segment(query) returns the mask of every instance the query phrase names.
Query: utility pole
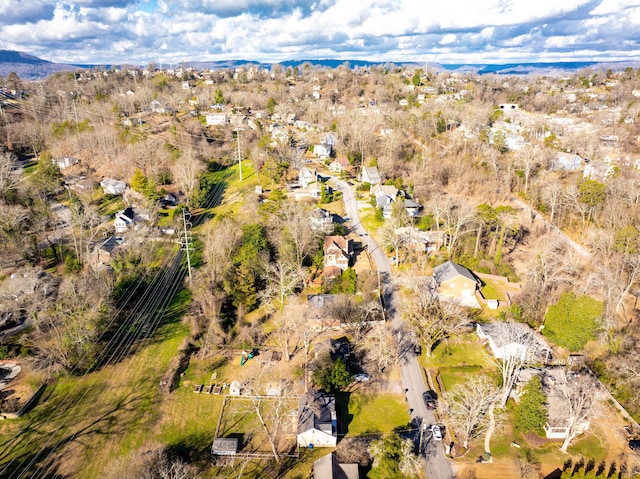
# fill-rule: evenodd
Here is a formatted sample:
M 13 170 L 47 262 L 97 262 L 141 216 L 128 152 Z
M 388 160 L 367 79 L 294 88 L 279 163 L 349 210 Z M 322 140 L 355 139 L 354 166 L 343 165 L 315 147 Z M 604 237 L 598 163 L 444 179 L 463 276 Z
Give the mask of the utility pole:
M 186 208 L 183 208 L 183 223 L 184 227 L 183 236 L 181 240 L 182 249 L 186 251 L 189 280 L 191 283 L 192 277 L 191 270 L 190 253 L 193 249 L 191 242 L 190 232 L 188 230 L 192 225 L 187 219 L 187 214 L 190 220 L 191 214 L 187 212 Z
M 76 126 L 78 132 L 80 131 L 79 128 L 77 112 L 76 105 L 76 92 L 73 92 L 72 95 L 72 103 L 73 107 L 74 115 Z
M 420 435 L 419 442 L 418 455 L 422 455 L 423 445 L 424 433 L 427 427 L 427 424 L 423 421 L 420 425 Z
M 235 129 L 237 136 L 237 154 L 238 160 L 239 174 L 239 178 L 242 183 L 243 180 L 242 168 L 241 159 L 241 155 L 240 136 L 240 132 L 243 130 L 239 128 Z

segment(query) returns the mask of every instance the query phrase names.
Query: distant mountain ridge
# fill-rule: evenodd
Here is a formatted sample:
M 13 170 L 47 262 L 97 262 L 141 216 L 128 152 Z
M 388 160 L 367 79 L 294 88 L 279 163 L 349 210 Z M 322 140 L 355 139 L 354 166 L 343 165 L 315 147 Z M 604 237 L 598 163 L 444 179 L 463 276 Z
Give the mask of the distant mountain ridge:
M 176 64 L 164 65 L 156 65 L 161 67 L 190 66 L 197 68 L 221 69 L 234 68 L 251 65 L 270 69 L 273 64 L 279 64 L 286 68 L 291 67 L 299 67 L 305 64 L 324 67 L 335 68 L 344 65 L 350 68 L 377 66 L 375 65 L 420 67 L 435 71 L 456 71 L 483 74 L 525 75 L 534 74 L 546 75 L 573 72 L 586 68 L 601 70 L 611 69 L 620 70 L 630 66 L 636 68 L 640 67 L 640 62 L 597 62 L 593 61 L 577 62 L 529 62 L 502 64 L 458 64 L 381 61 L 325 59 L 311 59 L 289 60 L 273 63 L 268 63 L 241 59 L 237 60 L 203 61 L 184 61 Z M 59 71 L 75 71 L 81 69 L 89 69 L 100 66 L 107 68 L 115 66 L 135 68 L 139 66 L 129 64 L 113 65 L 72 64 L 54 63 L 23 52 L 8 50 L 0 50 L 0 75 L 5 76 L 14 71 L 21 78 L 27 80 L 40 79 Z
M 11 72 L 15 72 L 21 79 L 32 80 L 42 78 L 58 71 L 71 71 L 76 70 L 79 66 L 64 64 L 54 63 L 23 52 L 8 50 L 0 50 L 0 75 L 5 76 L 9 75 Z

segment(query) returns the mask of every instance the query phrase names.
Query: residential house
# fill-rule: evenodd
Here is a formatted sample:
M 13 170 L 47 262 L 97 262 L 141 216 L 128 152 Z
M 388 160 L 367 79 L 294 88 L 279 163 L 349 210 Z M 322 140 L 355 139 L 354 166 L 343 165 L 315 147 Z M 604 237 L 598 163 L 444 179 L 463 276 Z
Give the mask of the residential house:
M 569 431 L 571 419 L 568 414 L 566 397 L 564 397 L 563 390 L 567 382 L 571 383 L 569 387 L 575 391 L 581 390 L 599 399 L 601 395 L 601 387 L 596 378 L 589 372 L 570 372 L 563 368 L 547 368 L 542 371 L 542 386 L 547 398 L 547 421 L 544 427 L 546 437 L 550 439 L 565 439 Z M 590 420 L 587 416 L 576 425 L 578 434 L 586 432 L 590 426 Z
M 438 251 L 444 244 L 446 234 L 441 231 L 422 231 L 411 226 L 407 226 L 395 229 L 395 233 L 401 236 L 403 242 L 406 246 L 414 251 L 428 253 Z
M 133 208 L 129 207 L 125 209 L 118 211 L 115 216 L 114 222 L 114 226 L 116 234 L 124 233 L 130 229 L 133 229 L 135 224 L 135 214 Z
M 322 194 L 322 187 L 324 186 L 326 194 L 331 194 L 333 189 L 329 186 L 324 185 L 318 182 L 315 183 L 311 183 L 308 188 L 294 190 L 294 197 L 296 201 L 300 201 L 308 198 L 312 198 L 317 200 L 321 198 Z
M 299 406 L 298 425 L 297 444 L 301 447 L 335 447 L 337 444 L 337 420 L 335 396 L 326 394 L 318 391 L 313 391 L 301 397 Z
M 406 212 L 409 217 L 417 217 L 422 206 L 411 198 L 405 198 L 404 201 L 404 207 Z
M 502 323 L 476 324 L 476 332 L 479 338 L 487 342 L 494 356 L 498 359 L 513 357 L 518 357 L 535 362 L 548 363 L 551 357 L 551 348 L 547 341 L 539 334 L 526 324 L 509 322 L 511 323 Z
M 163 196 L 164 197 L 159 200 L 161 205 L 163 208 L 174 207 L 177 205 L 177 199 L 174 194 L 168 193 Z
M 303 167 L 299 170 L 298 181 L 301 188 L 308 188 L 310 184 L 318 181 L 318 177 L 316 169 L 310 169 L 306 167 Z
M 348 268 L 353 254 L 353 248 L 351 240 L 342 236 L 326 236 L 324 244 L 324 252 L 325 274 L 329 273 L 332 274 L 338 272 L 336 276 Z M 340 271 L 332 270 L 331 268 L 336 268 Z
M 395 202 L 398 195 L 398 190 L 392 185 L 378 185 L 371 187 L 371 194 L 375 197 L 376 207 L 382 208 L 384 218 L 387 219 L 391 217 L 394 202 Z
M 334 224 L 333 215 L 329 212 L 321 208 L 316 208 L 311 214 L 310 218 L 311 226 L 312 230 L 316 231 L 320 231 L 329 234 L 333 232 L 334 228 Z
M 438 293 L 446 296 L 460 298 L 472 298 L 481 285 L 480 280 L 467 268 L 451 261 L 447 261 L 433 269 L 433 276 L 438 289 Z
M 153 100 L 150 104 L 150 108 L 152 112 L 157 113 L 164 114 L 168 114 L 173 112 L 173 109 L 169 106 L 165 104 L 163 104 L 159 101 L 157 100 Z
M 359 469 L 357 463 L 339 463 L 334 452 L 332 452 L 315 461 L 313 465 L 313 479 L 359 479 Z
M 222 125 L 226 125 L 229 121 L 228 116 L 224 113 L 207 113 L 205 119 L 206 117 L 206 125 L 217 126 Z
M 307 323 L 313 330 L 322 331 L 329 329 L 338 329 L 340 326 L 340 322 L 332 313 L 333 308 L 337 301 L 340 301 L 339 295 L 333 294 L 314 294 L 308 296 L 303 315 L 307 321 Z
M 110 178 L 105 178 L 100 182 L 100 186 L 101 186 L 105 194 L 115 195 L 119 195 L 123 194 L 127 187 L 127 185 L 125 182 L 117 180 Z
M 551 169 L 555 171 L 561 170 L 568 171 L 576 171 L 581 169 L 583 165 L 583 159 L 579 155 L 559 152 L 555 160 L 551 161 Z
M 364 183 L 368 183 L 372 185 L 376 185 L 381 183 L 381 178 L 377 167 L 367 167 L 363 168 L 361 175 L 361 181 Z
M 600 181 L 604 181 L 611 177 L 615 174 L 615 167 L 611 164 L 601 161 L 592 161 L 584 167 L 583 177 L 586 179 L 590 179 Z
M 93 191 L 96 182 L 92 177 L 88 177 L 85 175 L 81 175 L 79 176 L 64 176 L 64 183 L 65 187 L 73 191 L 78 192 Z
M 65 169 L 79 163 L 80 161 L 79 159 L 67 156 L 63 156 L 55 158 L 54 157 L 53 161 L 58 167 L 61 170 Z
M 336 174 L 340 174 L 345 171 L 348 172 L 351 170 L 351 166 L 349 160 L 343 157 L 341 158 L 336 158 L 329 166 L 330 170 Z
M 314 144 L 314 148 L 313 152 L 318 159 L 326 159 L 330 157 L 332 152 L 332 146 L 329 144 L 324 143 Z
M 110 236 L 94 248 L 91 255 L 91 263 L 96 267 L 107 264 L 109 263 L 115 250 L 125 242 L 123 238 L 114 236 Z

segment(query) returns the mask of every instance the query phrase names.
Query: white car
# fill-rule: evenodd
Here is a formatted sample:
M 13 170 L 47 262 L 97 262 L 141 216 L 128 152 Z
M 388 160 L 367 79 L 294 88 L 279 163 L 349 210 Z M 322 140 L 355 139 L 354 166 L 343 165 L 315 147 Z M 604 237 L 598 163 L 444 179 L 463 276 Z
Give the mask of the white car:
M 354 375 L 354 380 L 358 382 L 368 382 L 370 379 L 369 375 L 362 373 Z
M 439 424 L 433 424 L 431 427 L 431 432 L 434 440 L 436 441 L 440 441 L 443 439 L 442 432 Z

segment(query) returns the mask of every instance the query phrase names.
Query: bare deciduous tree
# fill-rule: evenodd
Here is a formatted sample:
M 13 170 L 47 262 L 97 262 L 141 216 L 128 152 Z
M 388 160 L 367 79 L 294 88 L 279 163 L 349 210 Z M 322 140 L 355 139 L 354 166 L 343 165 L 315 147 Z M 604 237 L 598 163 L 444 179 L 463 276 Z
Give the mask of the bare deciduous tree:
M 496 358 L 501 374 L 502 382 L 500 400 L 500 407 L 505 406 L 520 371 L 524 366 L 535 360 L 539 352 L 539 345 L 537 340 L 531 331 L 529 331 L 527 326 L 519 323 L 505 322 L 495 324 L 495 330 L 492 334 L 492 338 L 497 347 L 501 348 L 502 352 L 501 356 Z
M 451 425 L 462 442 L 465 449 L 469 447 L 469 441 L 482 433 L 488 424 L 487 413 L 498 397 L 498 389 L 487 376 L 473 376 L 467 381 L 457 385 L 449 392 L 445 393 L 446 403 L 446 413 Z
M 189 151 L 177 160 L 173 167 L 173 173 L 176 184 L 179 186 L 185 195 L 187 205 L 190 205 L 191 200 L 199 185 L 200 174 L 204 171 L 204 164 L 196 157 L 192 151 Z
M 462 331 L 468 324 L 469 318 L 465 309 L 451 302 L 440 301 L 437 297 L 433 285 L 423 280 L 415 286 L 412 300 L 404 302 L 404 309 L 403 314 L 424 345 L 427 356 L 431 355 L 434 347 L 451 335 Z
M 301 266 L 305 257 L 313 252 L 318 243 L 318 233 L 311 228 L 311 213 L 309 208 L 303 203 L 292 201 L 283 201 L 275 215 L 276 223 L 278 230 L 278 237 L 281 242 L 280 253 L 291 257 L 291 261 L 297 265 Z
M 304 273 L 300 265 L 293 265 L 288 262 L 279 259 L 278 261 L 266 264 L 266 287 L 258 294 L 262 301 L 274 307 L 282 313 L 286 298 L 292 294 L 303 285 Z
M 12 192 L 16 190 L 18 183 L 17 177 L 13 175 L 13 168 L 17 159 L 13 153 L 0 152 L 0 197 L 3 202 L 7 202 Z
M 283 442 L 286 438 L 286 434 L 282 433 L 286 422 L 291 416 L 291 397 L 290 384 L 285 381 L 281 381 L 277 384 L 270 386 L 279 388 L 279 395 L 271 396 L 267 397 L 265 394 L 267 386 L 264 378 L 260 376 L 253 378 L 248 382 L 244 384 L 244 389 L 246 389 L 251 397 L 250 404 L 244 414 L 248 412 L 256 415 L 264 432 L 266 435 L 275 460 L 279 463 L 281 460 Z
M 574 439 L 582 430 L 582 424 L 591 416 L 595 402 L 595 398 L 597 394 L 597 386 L 589 377 L 572 373 L 562 370 L 555 378 L 553 390 L 558 400 L 557 406 L 563 414 L 567 426 L 566 436 L 560 448 L 560 451 L 566 453 L 569 446 Z
M 370 363 L 381 373 L 396 362 L 398 357 L 397 352 L 396 342 L 387 324 L 376 324 L 368 331 L 358 348 L 361 351 L 365 354 L 365 362 Z

